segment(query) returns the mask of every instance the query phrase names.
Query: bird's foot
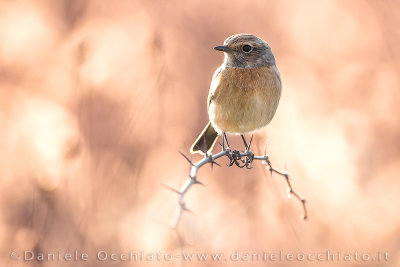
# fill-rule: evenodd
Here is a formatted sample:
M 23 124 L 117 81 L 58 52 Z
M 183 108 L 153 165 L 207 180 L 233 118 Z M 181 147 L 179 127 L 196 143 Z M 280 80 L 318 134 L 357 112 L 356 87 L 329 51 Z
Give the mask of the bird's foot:
M 236 150 L 232 150 L 228 155 L 230 161 L 228 165 L 229 166 L 233 166 L 234 163 L 237 167 L 242 168 L 247 167 L 245 168 L 250 169 L 253 167 L 251 166 L 254 159 L 254 155 L 252 151 L 251 150 L 241 153 L 240 151 Z

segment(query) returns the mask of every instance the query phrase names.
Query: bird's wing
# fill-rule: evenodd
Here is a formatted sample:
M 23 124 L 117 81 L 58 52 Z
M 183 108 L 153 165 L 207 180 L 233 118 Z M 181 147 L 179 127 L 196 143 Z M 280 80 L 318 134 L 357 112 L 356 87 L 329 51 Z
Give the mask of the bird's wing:
M 220 81 L 221 75 L 223 68 L 223 66 L 220 66 L 215 72 L 213 76 L 212 81 L 210 87 L 207 103 L 207 111 L 211 103 L 215 97 L 215 93 Z

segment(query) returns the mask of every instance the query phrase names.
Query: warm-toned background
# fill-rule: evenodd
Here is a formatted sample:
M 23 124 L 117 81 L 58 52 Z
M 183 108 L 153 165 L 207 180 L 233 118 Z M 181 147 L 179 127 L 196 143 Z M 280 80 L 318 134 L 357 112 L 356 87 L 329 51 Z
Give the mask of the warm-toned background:
M 66 0 L 21 1 L 1 0 L 0 7 L 0 266 L 25 266 L 24 262 L 10 260 L 10 251 L 33 250 L 37 252 L 78 251 L 90 253 L 90 262 L 55 262 L 29 263 L 39 266 L 105 266 L 111 263 L 95 261 L 95 253 L 101 249 L 109 251 L 180 252 L 176 237 L 167 227 L 176 205 L 176 195 L 162 187 L 161 182 L 178 188 L 187 177 L 189 166 L 177 151 L 188 153 L 191 144 L 207 121 L 206 99 L 212 74 L 222 60 L 222 55 L 212 49 L 230 35 L 243 32 L 255 34 L 267 41 L 273 49 L 283 80 L 283 94 L 276 116 L 266 131 L 255 138 L 260 148 L 268 136 L 268 152 L 277 168 L 286 163 L 295 189 L 308 200 L 309 222 L 300 221 L 301 207 L 297 201 L 286 198 L 286 185 L 280 176 L 270 177 L 257 162 L 251 171 L 232 168 L 201 169 L 199 177 L 207 186 L 191 188 L 186 201 L 195 215 L 185 214 L 180 226 L 187 239 L 189 251 L 216 252 L 248 251 L 323 252 L 327 250 L 347 252 L 390 252 L 390 261 L 386 266 L 400 265 L 400 77 L 400 1 L 104 1 Z M 321 262 L 320 266 L 377 266 L 377 262 Z M 191 266 L 232 266 L 230 262 L 202 263 L 194 261 Z M 272 266 L 306 266 L 310 263 L 268 262 Z M 123 266 L 144 266 L 145 262 L 128 262 Z M 234 146 L 240 146 L 240 140 L 231 139 Z M 175 260 L 168 266 L 180 266 Z

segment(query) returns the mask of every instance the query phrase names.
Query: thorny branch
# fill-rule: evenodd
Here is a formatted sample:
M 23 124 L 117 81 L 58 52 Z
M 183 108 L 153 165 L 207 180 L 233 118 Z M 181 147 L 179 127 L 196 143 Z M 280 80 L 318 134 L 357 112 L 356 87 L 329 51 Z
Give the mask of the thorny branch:
M 241 152 L 237 150 L 231 150 L 227 141 L 226 136 L 224 136 L 224 140 L 222 146 L 222 151 L 214 155 L 210 154 L 206 154 L 202 159 L 194 163 L 186 156 L 182 153 L 180 153 L 191 165 L 189 177 L 181 187 L 179 190 L 170 187 L 166 185 L 162 185 L 177 194 L 178 194 L 178 206 L 175 211 L 172 223 L 172 228 L 176 230 L 182 216 L 183 212 L 187 211 L 190 212 L 185 203 L 184 198 L 189 189 L 194 185 L 198 184 L 202 185 L 202 183 L 198 180 L 197 175 L 200 168 L 210 162 L 212 168 L 214 164 L 220 166 L 216 161 L 218 159 L 225 156 L 228 157 L 229 161 L 228 166 L 232 166 L 235 165 L 241 168 L 245 167 L 250 170 L 253 160 L 260 160 L 270 173 L 275 173 L 285 178 L 288 188 L 287 189 L 289 196 L 293 196 L 301 202 L 303 209 L 303 214 L 302 219 L 307 220 L 307 211 L 305 199 L 295 192 L 290 182 L 289 175 L 286 170 L 282 171 L 278 170 L 273 167 L 269 158 L 265 151 L 263 156 L 255 156 L 253 152 L 250 149 L 252 138 L 250 141 L 248 146 L 243 136 L 242 135 L 243 141 L 246 147 L 245 151 Z M 224 146 L 226 141 L 227 147 Z

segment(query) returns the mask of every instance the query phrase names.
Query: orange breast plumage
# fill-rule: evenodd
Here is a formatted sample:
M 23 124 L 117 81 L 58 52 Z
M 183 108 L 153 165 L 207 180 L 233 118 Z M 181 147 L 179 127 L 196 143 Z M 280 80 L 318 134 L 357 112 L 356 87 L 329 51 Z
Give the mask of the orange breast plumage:
M 252 132 L 265 126 L 272 120 L 278 106 L 281 93 L 281 81 L 279 72 L 276 66 L 263 67 L 257 68 L 230 68 L 221 66 L 215 73 L 212 81 L 208 98 L 208 111 L 210 120 L 215 129 L 220 133 L 223 132 L 235 134 L 240 134 Z

